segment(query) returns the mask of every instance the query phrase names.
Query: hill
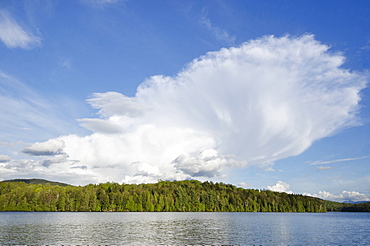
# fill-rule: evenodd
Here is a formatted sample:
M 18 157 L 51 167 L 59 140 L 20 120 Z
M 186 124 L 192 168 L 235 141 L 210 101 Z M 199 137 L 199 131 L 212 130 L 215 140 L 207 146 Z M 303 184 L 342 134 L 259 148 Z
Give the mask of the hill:
M 357 201 L 347 200 L 342 202 L 343 203 L 348 203 L 355 204 L 366 203 L 370 201 Z
M 202 183 L 196 180 L 174 181 L 161 181 L 155 184 L 142 184 L 138 185 L 110 183 L 95 185 L 91 184 L 83 187 L 78 187 L 59 182 L 55 182 L 42 179 L 13 179 L 0 182 L 0 211 L 229 211 L 254 212 L 370 212 L 370 202 L 358 203 L 358 204 L 327 201 L 317 198 L 305 196 L 274 192 L 267 190 L 258 190 L 238 188 L 230 184 L 207 182 Z
M 69 185 L 69 184 L 58 182 L 50 181 L 42 179 L 13 179 L 9 180 L 5 180 L 1 182 L 23 182 L 27 184 L 38 184 L 47 185 L 45 184 L 54 185 L 62 186 L 64 187 Z
M 202 182 L 194 180 L 187 180 L 183 181 L 163 181 L 153 184 L 127 184 L 107 183 L 95 185 L 91 184 L 84 187 L 35 184 L 27 184 L 23 182 L 0 182 L 0 211 L 123 211 L 192 212 L 211 211 L 220 212 L 326 212 L 325 202 L 319 198 L 283 193 L 273 192 L 269 190 L 258 190 L 238 188 L 230 184 L 207 182 Z
M 354 203 L 342 203 L 330 201 L 325 201 L 325 204 L 328 212 L 370 212 L 370 202 Z

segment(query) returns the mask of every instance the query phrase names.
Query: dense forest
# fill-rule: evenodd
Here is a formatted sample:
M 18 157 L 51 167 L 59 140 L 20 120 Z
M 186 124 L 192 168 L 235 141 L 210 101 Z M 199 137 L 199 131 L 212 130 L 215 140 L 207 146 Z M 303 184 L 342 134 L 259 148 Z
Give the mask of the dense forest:
M 357 204 L 347 203 L 342 203 L 329 201 L 325 201 L 325 204 L 328 212 L 370 212 L 370 202 L 361 203 Z
M 86 186 L 65 186 L 49 184 L 27 184 L 23 182 L 0 182 L 0 211 L 156 211 L 160 212 L 164 211 L 195 212 L 201 211 L 240 212 L 326 212 L 325 200 L 301 195 L 274 192 L 267 190 L 259 190 L 238 188 L 232 185 L 222 183 L 204 182 L 193 180 L 183 181 L 163 181 L 153 184 L 128 184 L 106 183 L 95 185 L 91 184 Z

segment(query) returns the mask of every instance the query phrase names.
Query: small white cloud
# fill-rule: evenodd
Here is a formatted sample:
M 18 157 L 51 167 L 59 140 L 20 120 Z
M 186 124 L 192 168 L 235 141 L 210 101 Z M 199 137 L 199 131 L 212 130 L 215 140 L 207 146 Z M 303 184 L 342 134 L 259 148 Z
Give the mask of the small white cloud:
M 21 48 L 28 49 L 41 44 L 41 39 L 30 32 L 21 27 L 10 15 L 10 14 L 3 10 L 0 10 L 0 40 L 9 48 L 17 48 L 17 47 Z
M 24 148 L 22 152 L 30 155 L 39 156 L 50 156 L 62 154 L 63 149 L 65 146 L 65 144 L 63 140 L 51 139 L 45 142 L 37 142 L 28 147 Z
M 246 188 L 250 186 L 248 184 L 244 182 L 241 182 L 237 185 L 240 187 Z
M 72 63 L 70 59 L 62 59 L 60 62 L 60 67 L 70 69 L 72 65 Z
M 332 169 L 334 167 L 328 166 L 321 166 L 316 169 L 319 171 L 323 171 Z
M 272 191 L 280 192 L 284 192 L 289 194 L 293 194 L 293 192 L 289 190 L 290 186 L 288 183 L 281 181 L 277 181 L 277 183 L 276 184 L 271 186 L 267 186 L 267 190 L 268 189 Z

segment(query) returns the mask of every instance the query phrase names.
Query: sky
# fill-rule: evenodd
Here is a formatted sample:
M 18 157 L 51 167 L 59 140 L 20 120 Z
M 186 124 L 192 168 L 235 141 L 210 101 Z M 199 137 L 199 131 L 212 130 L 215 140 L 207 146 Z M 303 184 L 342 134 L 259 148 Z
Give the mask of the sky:
M 129 0 L 0 0 L 0 180 L 23 178 L 40 178 L 77 185 L 107 182 L 130 183 L 153 183 L 159 180 L 179 180 L 192 179 L 226 183 L 249 189 L 269 189 L 275 191 L 308 195 L 336 201 L 370 201 L 370 91 L 368 87 L 370 60 L 370 2 L 365 0 L 290 1 L 214 0 L 159 1 Z

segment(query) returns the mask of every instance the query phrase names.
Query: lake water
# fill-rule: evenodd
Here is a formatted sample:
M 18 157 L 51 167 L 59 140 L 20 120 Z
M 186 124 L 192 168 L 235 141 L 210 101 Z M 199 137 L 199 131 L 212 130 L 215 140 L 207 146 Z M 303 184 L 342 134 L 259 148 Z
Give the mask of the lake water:
M 88 244 L 121 245 L 139 245 L 148 244 L 152 245 L 165 244 L 203 244 L 212 245 L 216 244 L 271 245 L 370 245 L 370 213 L 218 213 L 214 212 L 206 213 L 174 213 L 170 212 L 164 213 L 139 212 L 124 213 L 52 212 L 0 212 L 0 244 L 35 244 L 50 245 L 73 244 L 84 245 Z

